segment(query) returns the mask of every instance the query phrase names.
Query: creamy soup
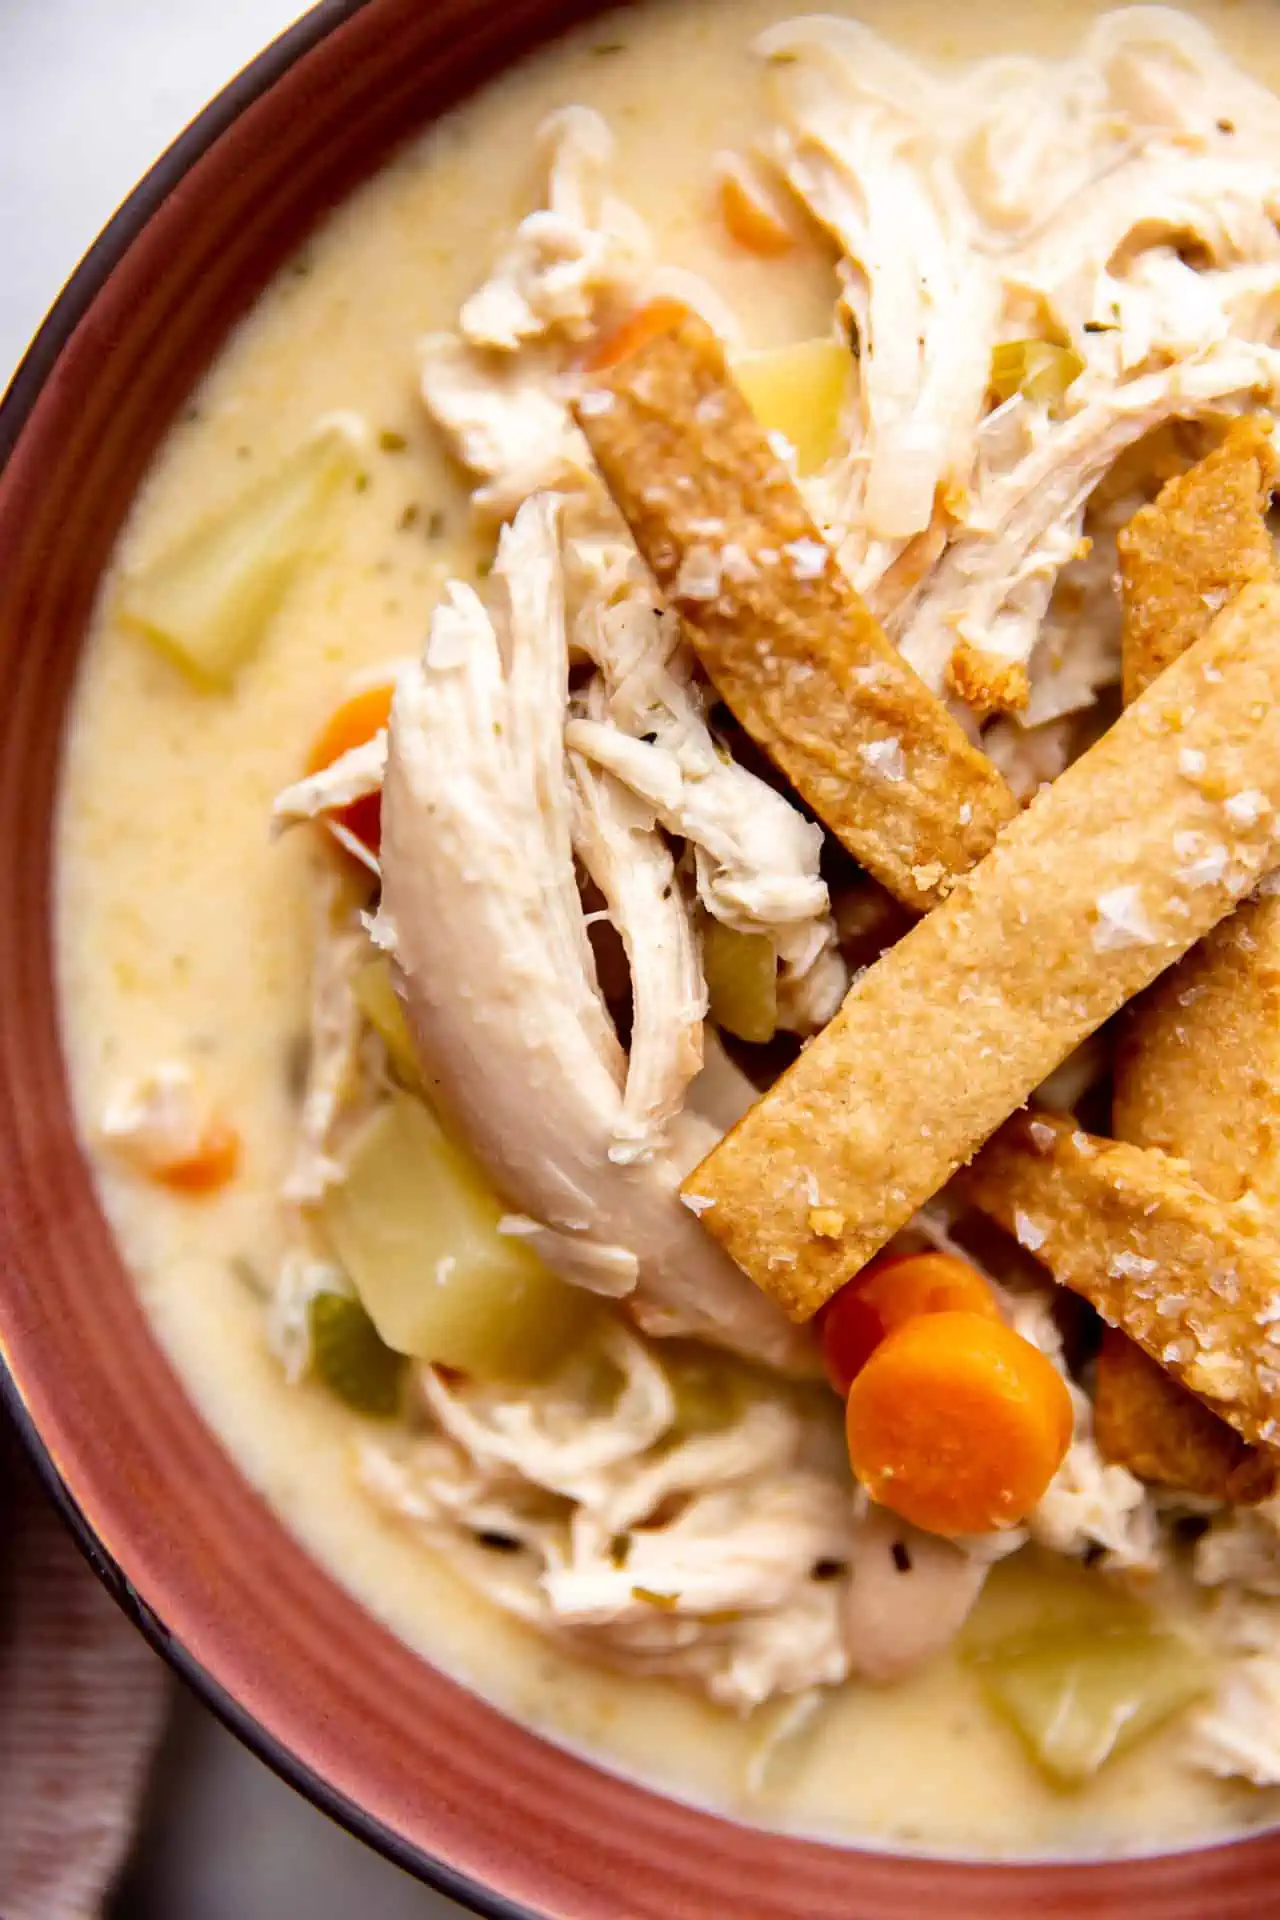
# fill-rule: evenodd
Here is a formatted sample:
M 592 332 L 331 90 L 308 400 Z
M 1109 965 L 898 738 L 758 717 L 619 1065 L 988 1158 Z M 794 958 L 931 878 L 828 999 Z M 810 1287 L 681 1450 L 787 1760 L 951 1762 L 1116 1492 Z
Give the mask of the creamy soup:
M 786 254 L 754 250 L 727 231 L 715 186 L 717 153 L 746 153 L 771 122 L 755 35 L 785 15 L 774 0 L 649 2 L 552 46 L 422 135 L 326 222 L 260 297 L 165 440 L 123 536 L 84 659 L 68 740 L 59 825 L 61 1007 L 78 1108 L 107 1208 L 155 1331 L 229 1454 L 324 1566 L 409 1644 L 534 1728 L 672 1793 L 770 1827 L 959 1855 L 1112 1855 L 1185 1844 L 1273 1820 L 1274 1794 L 1198 1765 L 1181 1719 L 1122 1753 L 1074 1791 L 1051 1783 L 987 1695 L 980 1652 L 1013 1629 L 1070 1617 L 1082 1559 L 1034 1547 L 998 1564 L 958 1641 L 896 1684 L 776 1690 L 751 1714 L 663 1673 L 615 1672 L 476 1591 L 467 1566 L 374 1498 L 352 1468 L 353 1450 L 383 1429 L 342 1406 L 313 1376 L 290 1379 L 263 1295 L 289 1251 L 295 1211 L 280 1196 L 295 1155 L 320 871 L 337 858 L 317 826 L 272 838 L 273 799 L 302 773 L 309 748 L 360 672 L 414 658 L 448 580 L 487 584 L 493 533 L 471 517 L 470 486 L 419 399 L 417 341 L 448 329 L 545 187 L 530 156 L 547 114 L 570 103 L 598 110 L 615 136 L 611 187 L 646 224 L 667 288 L 740 331 L 739 351 L 829 336 L 836 293 L 832 252 L 805 229 Z M 322 417 L 340 410 L 364 422 L 357 468 L 327 511 L 323 543 L 295 573 L 261 643 L 224 689 L 203 688 L 117 615 L 121 578 L 142 575 L 183 537 L 287 462 Z M 845 9 L 937 73 L 1014 52 L 1058 60 L 1075 53 L 1096 10 L 1085 0 L 1016 9 L 921 0 L 865 0 Z M 123 1089 L 176 1060 L 240 1136 L 235 1177 L 200 1196 L 159 1183 L 102 1136 Z M 1195 8 L 1252 75 L 1280 88 L 1280 32 L 1269 0 Z M 1143 1573 L 1169 1621 L 1206 1649 L 1210 1691 L 1232 1660 L 1203 1590 L 1180 1569 Z M 1095 1538 L 1083 1557 L 1106 1562 L 1110 1543 Z

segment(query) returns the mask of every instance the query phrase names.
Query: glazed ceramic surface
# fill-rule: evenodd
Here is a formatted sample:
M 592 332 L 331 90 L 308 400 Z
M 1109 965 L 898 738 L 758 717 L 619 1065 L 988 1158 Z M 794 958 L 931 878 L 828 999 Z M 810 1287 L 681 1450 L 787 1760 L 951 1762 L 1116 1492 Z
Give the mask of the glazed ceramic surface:
M 487 1911 L 586 1914 L 908 1915 L 941 1898 L 959 1914 L 1267 1912 L 1264 1877 L 1280 1843 L 1255 1842 L 1165 1861 L 1075 1869 L 965 1868 L 857 1854 L 749 1831 L 654 1796 L 540 1742 L 422 1664 L 317 1568 L 240 1478 L 193 1410 L 146 1328 L 102 1217 L 72 1127 L 51 988 L 51 816 L 66 705 L 99 576 L 148 457 L 228 328 L 321 212 L 374 167 L 393 142 L 534 40 L 589 11 L 585 6 L 438 7 L 428 14 L 411 0 L 369 0 L 367 6 L 321 9 L 211 110 L 105 236 L 42 337 L 6 405 L 0 451 L 12 451 L 0 487 L 0 650 L 8 687 L 0 777 L 0 957 L 8 1016 L 1 1030 L 0 1340 L 21 1419 L 103 1571 L 141 1623 L 265 1754 L 329 1808 L 407 1864 Z

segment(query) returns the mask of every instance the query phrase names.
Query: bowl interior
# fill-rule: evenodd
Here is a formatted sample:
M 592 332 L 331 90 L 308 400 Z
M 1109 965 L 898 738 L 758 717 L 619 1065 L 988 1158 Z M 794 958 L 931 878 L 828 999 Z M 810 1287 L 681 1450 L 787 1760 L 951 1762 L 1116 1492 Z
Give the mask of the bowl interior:
M 154 447 L 229 328 L 314 222 L 406 135 L 539 40 L 598 10 L 587 0 L 328 0 L 232 85 L 161 163 L 99 241 L 48 322 L 0 414 L 0 786 L 0 1361 L 0 1383 L 38 1462 L 94 1563 L 141 1627 L 240 1734 L 318 1803 L 409 1868 L 484 1912 L 600 1919 L 736 1914 L 747 1920 L 909 1920 L 941 1901 L 958 1920 L 1027 1914 L 1252 1915 L 1273 1911 L 1266 1888 L 1280 1861 L 1280 1839 L 1252 1841 L 1170 1859 L 1074 1868 L 981 1868 L 860 1853 L 749 1830 L 652 1794 L 537 1739 L 411 1655 L 302 1551 L 221 1450 L 150 1335 L 102 1214 L 73 1128 L 52 985 L 52 823 L 62 735 L 80 648 L 112 543 Z

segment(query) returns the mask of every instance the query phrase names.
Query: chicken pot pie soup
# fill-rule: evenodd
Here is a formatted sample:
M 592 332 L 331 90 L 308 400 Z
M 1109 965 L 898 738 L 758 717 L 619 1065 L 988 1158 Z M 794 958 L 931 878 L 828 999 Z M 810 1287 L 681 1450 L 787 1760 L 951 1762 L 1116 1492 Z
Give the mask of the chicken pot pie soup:
M 332 217 L 264 294 L 173 428 L 126 529 L 82 669 L 60 818 L 62 1007 L 83 1132 L 147 1313 L 228 1449 L 320 1558 L 408 1641 L 536 1728 L 668 1790 L 764 1825 L 954 1855 L 1106 1855 L 1186 1844 L 1273 1821 L 1280 1806 L 1280 899 L 1280 589 L 1269 522 L 1280 377 L 1280 63 L 1271 6 L 1022 10 L 896 4 L 790 19 L 770 0 L 631 8 L 554 47 L 434 128 Z

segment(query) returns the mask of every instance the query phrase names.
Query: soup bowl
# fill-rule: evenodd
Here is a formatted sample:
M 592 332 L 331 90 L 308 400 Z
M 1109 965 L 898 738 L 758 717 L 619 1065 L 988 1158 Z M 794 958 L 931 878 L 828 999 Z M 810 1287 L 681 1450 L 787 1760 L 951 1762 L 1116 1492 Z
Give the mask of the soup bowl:
M 410 133 L 533 46 L 596 11 L 587 0 L 326 0 L 238 78 L 162 159 L 95 244 L 35 341 L 0 414 L 0 909 L 0 1389 L 45 1482 L 92 1564 L 140 1630 L 249 1746 L 320 1807 L 412 1872 L 484 1914 L 602 1920 L 734 1915 L 743 1920 L 912 1920 L 937 1905 L 958 1920 L 1028 1915 L 1251 1916 L 1274 1912 L 1280 1836 L 1109 1864 L 986 1865 L 885 1855 L 751 1829 L 645 1789 L 534 1736 L 410 1652 L 313 1561 L 245 1480 L 195 1409 L 145 1323 L 77 1141 L 59 1032 L 53 969 L 53 824 L 62 740 L 80 651 L 111 546 L 157 442 L 233 324 L 314 223 Z

